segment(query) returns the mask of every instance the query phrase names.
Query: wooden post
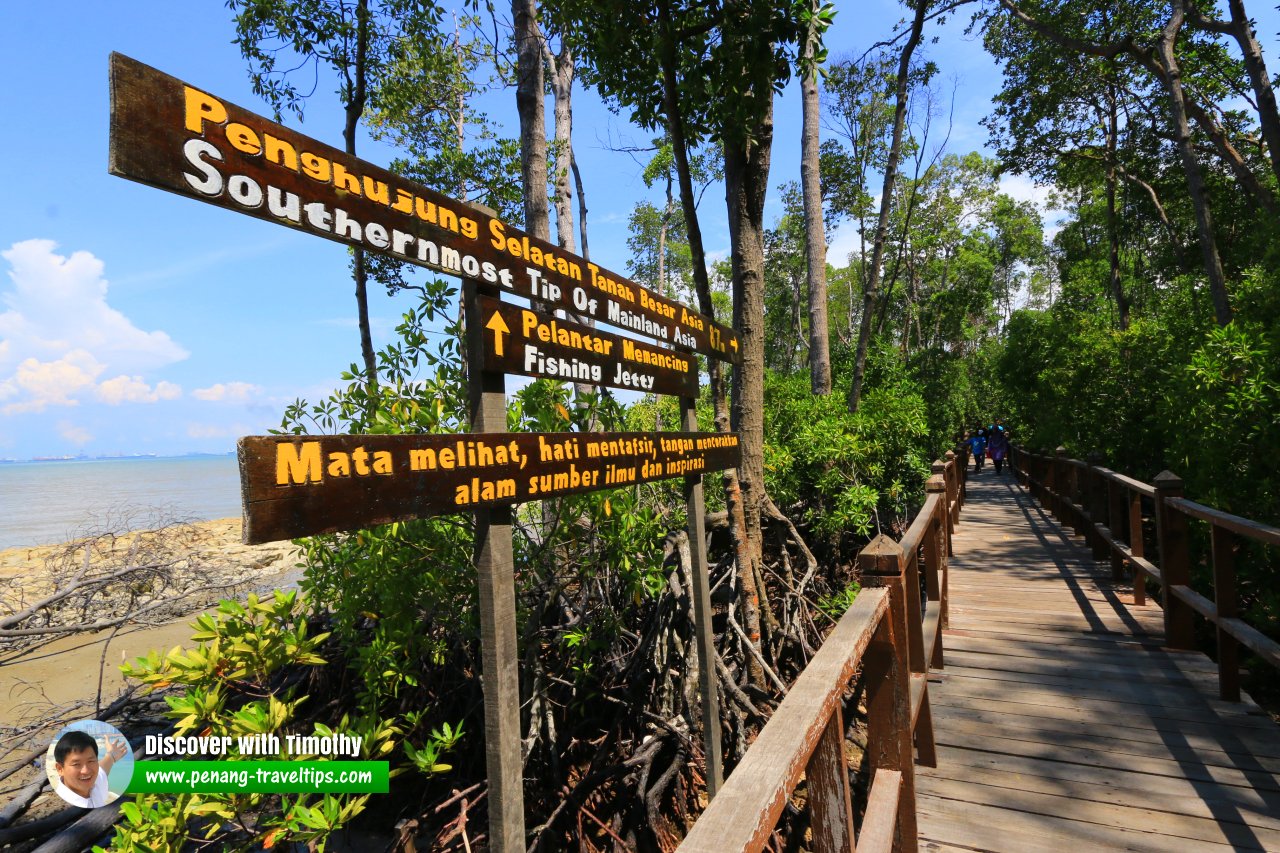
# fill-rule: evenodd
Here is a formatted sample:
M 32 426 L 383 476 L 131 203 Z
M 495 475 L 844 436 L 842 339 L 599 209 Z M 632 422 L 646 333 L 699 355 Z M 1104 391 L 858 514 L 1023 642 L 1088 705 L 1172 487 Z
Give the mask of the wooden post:
M 851 853 L 854 849 L 854 825 L 848 763 L 845 747 L 845 729 L 841 702 L 837 699 L 831 716 L 807 764 L 805 773 L 814 850 L 818 853 Z
M 1211 524 L 1214 593 L 1217 615 L 1216 620 L 1220 693 L 1222 699 L 1235 702 L 1240 701 L 1239 666 L 1238 644 L 1234 637 L 1223 628 L 1222 620 L 1238 617 L 1238 597 L 1234 564 L 1234 535 L 1225 528 Z
M 1086 535 L 1095 560 L 1100 561 L 1107 559 L 1110 550 L 1098 526 L 1108 526 L 1106 515 L 1107 504 L 1105 494 L 1107 481 L 1099 471 L 1103 458 L 1101 453 L 1094 451 L 1087 455 L 1088 467 L 1085 471 L 1085 485 L 1082 491 L 1082 503 L 1087 513 L 1086 524 Z
M 949 556 L 954 556 L 952 540 L 957 520 L 952 515 L 953 502 L 958 510 L 958 489 L 954 476 L 948 477 L 948 463 L 938 459 L 932 465 L 930 483 L 935 478 L 941 476 L 943 483 L 942 493 L 943 507 L 943 517 L 946 530 L 946 548 Z M 954 465 L 951 471 L 954 475 Z M 928 493 L 928 485 L 925 489 Z
M 1183 480 L 1167 470 L 1160 473 L 1154 480 L 1156 520 L 1163 590 L 1165 641 L 1169 649 L 1194 649 L 1193 621 L 1194 611 L 1172 592 L 1172 586 L 1190 584 L 1187 524 L 1186 516 L 1166 504 L 1167 498 L 1183 496 Z
M 481 625 L 482 674 L 484 698 L 486 761 L 488 781 L 489 849 L 506 853 L 519 853 L 525 849 L 523 793 L 523 759 L 520 726 L 520 704 L 511 507 L 476 510 L 475 562 L 478 576 Z M 505 374 L 483 370 L 483 330 L 476 298 L 477 284 L 463 280 L 469 372 L 468 380 L 472 432 L 506 432 Z
M 1145 548 L 1142 512 L 1142 493 L 1131 489 L 1128 493 L 1128 513 L 1127 540 L 1132 556 L 1136 558 L 1145 558 Z M 1133 569 L 1134 579 L 1134 604 L 1138 606 L 1146 605 L 1146 573 L 1139 567 L 1135 561 Z
M 903 552 L 898 543 L 881 534 L 859 553 L 858 560 L 863 587 L 886 587 L 889 591 L 889 611 L 882 620 L 868 649 L 864 666 L 868 714 L 868 753 L 872 779 L 880 768 L 900 772 L 902 776 L 893 847 L 894 853 L 915 853 L 918 849 L 918 839 L 912 746 L 910 685 L 906 633 L 906 593 L 903 582 Z
M 1113 542 L 1117 544 L 1123 540 L 1123 530 L 1126 520 L 1126 509 L 1124 503 L 1124 492 L 1120 482 L 1107 478 L 1106 483 L 1107 513 L 1107 525 Z M 1113 547 L 1109 549 L 1113 580 L 1121 580 L 1123 576 L 1124 561 L 1118 548 Z
M 703 482 L 701 474 L 686 475 L 684 482 L 691 560 L 692 595 L 699 666 L 699 683 L 701 701 L 708 801 L 715 797 L 723 782 L 723 765 L 721 751 L 721 732 L 711 606 L 710 601 Z M 696 401 L 690 398 L 680 398 L 682 429 L 691 432 L 697 432 Z
M 948 597 L 948 583 L 949 557 L 953 554 L 948 525 L 950 515 L 947 509 L 947 485 L 944 478 L 935 473 L 926 483 L 926 495 L 937 494 L 943 504 L 930 522 L 925 544 L 926 590 L 929 600 L 940 602 L 940 628 L 949 628 Z M 939 669 L 943 668 L 943 649 L 940 641 L 935 644 L 934 655 L 930 665 Z
M 1071 499 L 1070 470 L 1066 463 L 1066 447 L 1058 446 L 1055 450 L 1050 463 L 1053 469 L 1054 496 L 1053 501 L 1053 513 L 1063 524 L 1070 524 L 1069 516 Z

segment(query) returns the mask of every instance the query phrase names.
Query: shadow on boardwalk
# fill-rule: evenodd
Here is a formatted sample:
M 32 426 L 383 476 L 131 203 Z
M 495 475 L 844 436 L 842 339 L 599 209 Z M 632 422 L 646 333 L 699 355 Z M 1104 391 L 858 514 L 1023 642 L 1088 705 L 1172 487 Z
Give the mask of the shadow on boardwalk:
M 1241 704 L 1218 700 L 1216 666 L 1203 654 L 1163 649 L 1162 613 L 1155 603 L 1135 608 L 1128 584 L 1112 581 L 1109 564 L 1095 562 L 1083 541 L 1057 525 L 1011 478 L 989 470 L 969 480 L 968 502 L 955 538 L 950 580 L 950 626 L 945 633 L 946 667 L 929 690 L 938 747 L 938 769 L 917 767 L 921 848 L 1008 851 L 1063 850 L 1215 851 L 1220 850 L 1280 850 L 1280 729 L 1247 696 Z

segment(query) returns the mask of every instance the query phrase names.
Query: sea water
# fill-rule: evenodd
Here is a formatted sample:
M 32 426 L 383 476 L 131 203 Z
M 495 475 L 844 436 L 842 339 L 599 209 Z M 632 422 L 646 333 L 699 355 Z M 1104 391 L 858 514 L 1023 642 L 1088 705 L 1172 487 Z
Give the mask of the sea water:
M 161 522 L 206 520 L 240 516 L 239 472 L 235 456 L 158 457 L 11 463 L 0 464 L 0 549 L 62 543 L 82 535 L 115 530 L 150 528 Z

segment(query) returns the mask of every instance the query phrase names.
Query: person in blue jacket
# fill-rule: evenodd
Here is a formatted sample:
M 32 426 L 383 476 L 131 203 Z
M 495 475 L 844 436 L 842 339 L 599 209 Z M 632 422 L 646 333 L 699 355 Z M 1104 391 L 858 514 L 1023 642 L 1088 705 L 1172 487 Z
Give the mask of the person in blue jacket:
M 974 473 L 980 473 L 984 464 L 988 444 L 987 431 L 983 428 L 979 428 L 976 432 L 969 440 L 971 454 L 974 460 Z

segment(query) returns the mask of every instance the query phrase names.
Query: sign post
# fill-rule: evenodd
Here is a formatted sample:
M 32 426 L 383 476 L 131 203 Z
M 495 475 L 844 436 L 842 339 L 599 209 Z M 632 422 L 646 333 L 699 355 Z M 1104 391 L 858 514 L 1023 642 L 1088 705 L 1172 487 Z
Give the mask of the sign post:
M 119 54 L 111 55 L 111 173 L 204 202 L 462 278 L 472 432 L 462 435 L 254 436 L 238 441 L 246 544 L 314 535 L 445 513 L 476 513 L 475 559 L 479 589 L 491 849 L 512 853 L 524 849 L 523 788 L 511 507 L 519 503 L 681 476 L 688 509 L 692 596 L 709 794 L 714 796 L 722 781 L 716 654 L 712 637 L 702 475 L 740 463 L 739 436 L 696 431 L 697 354 L 740 364 L 737 333 L 688 307 L 501 222 L 496 216 L 339 151 Z M 506 433 L 505 374 L 509 372 L 680 397 L 682 432 L 622 433 Z M 649 344 L 549 315 L 539 305 L 598 320 L 659 342 Z M 501 290 L 531 300 L 528 309 L 496 299 Z
M 519 707 L 520 703 L 514 568 L 510 506 L 476 509 L 475 561 L 479 586 L 487 770 L 490 802 L 490 848 L 500 851 L 524 850 L 523 759 Z M 502 432 L 506 427 L 505 374 L 481 369 L 485 330 L 480 319 L 481 313 L 474 280 L 462 282 L 467 340 L 468 376 L 472 433 Z

